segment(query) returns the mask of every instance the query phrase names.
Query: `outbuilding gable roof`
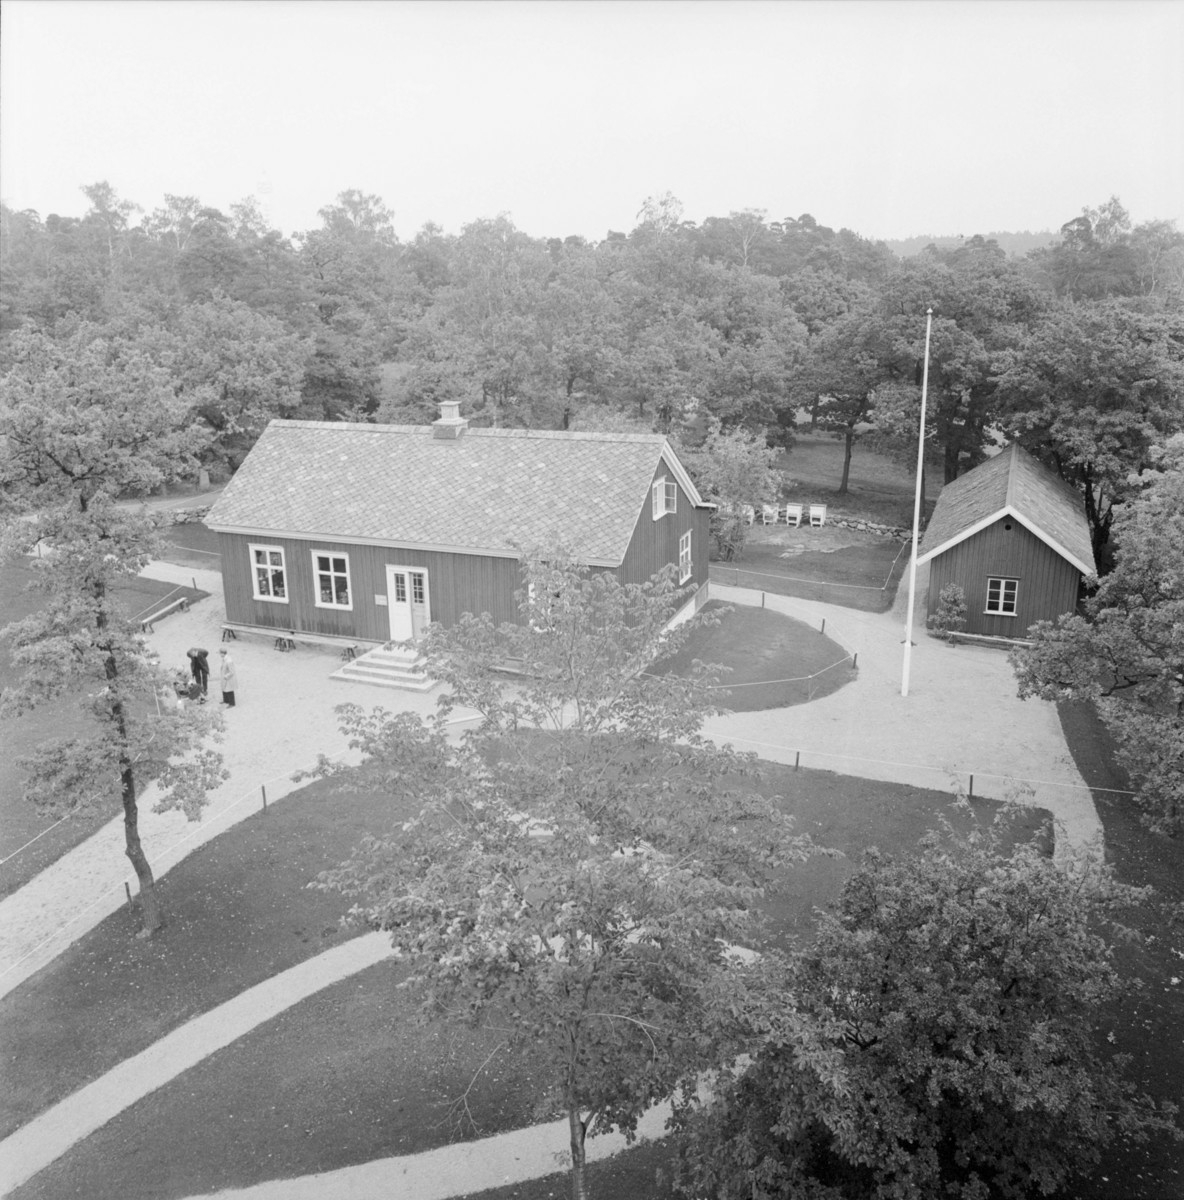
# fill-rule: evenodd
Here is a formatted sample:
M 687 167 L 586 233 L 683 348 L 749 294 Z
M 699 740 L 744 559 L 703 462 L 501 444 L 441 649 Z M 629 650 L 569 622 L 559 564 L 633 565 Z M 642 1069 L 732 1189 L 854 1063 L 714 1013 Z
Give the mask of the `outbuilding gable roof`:
M 1096 568 L 1088 525 L 1078 493 L 1049 469 L 1013 442 L 1009 447 L 943 488 L 921 544 L 918 564 L 929 561 L 1002 518 L 1010 516 L 1085 575 L 1095 574 Z
M 661 435 L 472 428 L 455 438 L 437 438 L 430 427 L 273 420 L 209 512 L 205 524 L 218 531 L 350 541 L 516 558 L 520 549 L 560 540 L 591 565 L 617 566 L 622 562 L 660 461 L 697 507 L 704 503 L 666 441 Z

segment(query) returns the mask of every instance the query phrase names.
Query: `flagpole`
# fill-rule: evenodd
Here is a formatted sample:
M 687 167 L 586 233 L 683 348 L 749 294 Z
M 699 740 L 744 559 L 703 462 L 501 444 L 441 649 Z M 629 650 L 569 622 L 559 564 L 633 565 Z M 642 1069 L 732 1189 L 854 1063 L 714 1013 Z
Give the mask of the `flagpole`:
M 924 475 L 924 447 L 930 340 L 932 320 L 932 308 L 928 308 L 927 317 L 916 478 L 912 535 L 912 551 L 910 561 L 907 615 L 904 633 L 904 648 L 901 696 L 908 697 L 909 687 L 919 535 L 919 529 L 922 501 L 922 486 Z

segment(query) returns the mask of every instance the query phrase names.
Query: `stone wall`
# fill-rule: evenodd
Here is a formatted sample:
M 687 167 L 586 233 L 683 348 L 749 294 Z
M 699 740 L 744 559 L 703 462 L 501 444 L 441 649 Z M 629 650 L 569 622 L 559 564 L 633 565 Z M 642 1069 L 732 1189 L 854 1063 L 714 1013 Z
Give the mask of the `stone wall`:
M 826 524 L 870 533 L 875 535 L 895 538 L 902 541 L 909 541 L 911 537 L 911 529 L 882 524 L 866 520 L 833 515 L 828 513 L 826 520 Z
M 170 524 L 178 524 L 199 523 L 203 521 L 213 504 L 207 504 L 201 507 L 166 510 L 162 510 L 161 516 L 170 518 Z

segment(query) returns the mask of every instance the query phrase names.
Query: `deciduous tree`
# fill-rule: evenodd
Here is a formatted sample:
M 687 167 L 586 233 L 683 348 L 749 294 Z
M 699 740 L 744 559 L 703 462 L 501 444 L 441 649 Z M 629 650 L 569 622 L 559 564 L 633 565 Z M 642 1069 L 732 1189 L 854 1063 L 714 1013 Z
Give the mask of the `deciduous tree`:
M 63 696 L 78 696 L 90 731 L 72 739 L 47 739 L 29 759 L 28 797 L 54 816 L 88 810 L 123 811 L 126 853 L 140 882 L 142 933 L 152 933 L 163 921 L 152 872 L 138 835 L 139 804 L 149 783 L 158 786 L 157 811 L 177 807 L 196 820 L 208 793 L 223 777 L 220 756 L 203 744 L 217 723 L 195 710 L 177 707 L 168 676 L 154 663 L 136 626 L 112 595 L 120 582 L 138 573 L 152 555 L 154 533 L 148 517 L 115 505 L 119 495 L 142 493 L 196 465 L 194 438 L 182 428 L 184 410 L 167 377 L 141 354 L 112 347 L 84 328 L 71 342 L 52 342 L 38 334 L 17 333 L 14 364 L 4 379 L 0 404 L 0 478 L 4 499 L 2 549 L 6 555 L 25 555 L 41 544 L 49 552 L 32 563 L 46 602 L 37 612 L 3 630 L 22 677 L 4 692 L 0 710 L 15 714 Z
M 845 886 L 836 912 L 822 916 L 813 946 L 792 959 L 767 1008 L 752 1010 L 761 1045 L 751 1066 L 736 1078 L 721 1077 L 715 1097 L 702 1112 L 685 1114 L 680 1194 L 730 1200 L 896 1200 L 903 1197 L 1020 1198 L 1058 1191 L 1072 1175 L 1098 1161 L 1099 1148 L 1119 1136 L 1142 1140 L 1153 1130 L 1177 1134 L 1173 1111 L 1139 1094 L 1122 1076 L 1122 1060 L 1099 1051 L 1095 1028 L 1103 1005 L 1124 989 L 1102 931 L 1145 897 L 1144 891 L 1119 885 L 1101 864 L 1068 873 L 1028 844 L 1008 854 L 988 831 L 963 841 L 930 834 L 915 857 L 896 861 L 871 852 Z
M 679 600 L 669 572 L 645 585 L 622 586 L 610 573 L 588 571 L 555 547 L 525 565 L 520 623 L 496 627 L 487 615 L 430 634 L 427 669 L 446 683 L 452 702 L 478 709 L 483 724 L 456 746 L 438 723 L 346 709 L 346 728 L 391 789 L 423 800 L 422 814 L 399 830 L 369 840 L 323 882 L 355 900 L 354 915 L 391 933 L 427 1015 L 497 1024 L 509 1047 L 531 1054 L 547 1087 L 541 1108 L 566 1114 L 570 1129 L 573 1198 L 586 1198 L 585 1137 L 614 1127 L 631 1134 L 643 1110 L 734 1052 L 721 1012 L 742 992 L 748 968 L 725 948 L 754 937 L 754 904 L 775 867 L 804 854 L 775 805 L 735 788 L 751 764 L 702 740 L 698 728 L 707 709 L 702 681 L 644 672 L 655 657 L 676 648 L 685 634 L 664 629 Z M 509 662 L 521 673 L 511 679 L 501 671 Z
M 1149 464 L 1149 447 L 1184 428 L 1184 315 L 1170 311 L 1142 311 L 1119 299 L 1061 305 L 1046 314 L 1019 346 L 999 356 L 995 375 L 1002 425 L 1080 491 L 1098 560 L 1108 540 L 1116 503 L 1125 496 L 1129 478 Z

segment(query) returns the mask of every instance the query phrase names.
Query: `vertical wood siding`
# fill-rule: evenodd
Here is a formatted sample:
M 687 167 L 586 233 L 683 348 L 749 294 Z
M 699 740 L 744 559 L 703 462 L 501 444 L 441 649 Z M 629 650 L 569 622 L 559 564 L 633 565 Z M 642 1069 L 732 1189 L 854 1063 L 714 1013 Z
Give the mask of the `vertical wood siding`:
M 928 615 L 936 613 L 941 588 L 949 582 L 962 586 L 967 604 L 967 633 L 1006 637 L 1023 637 L 1032 624 L 1040 620 L 1055 620 L 1060 614 L 1075 611 L 1081 574 L 1019 523 L 1005 517 L 931 561 L 928 597 Z M 1007 616 L 985 613 L 988 576 L 1019 580 L 1016 616 Z
M 680 539 L 688 530 L 692 531 L 692 574 L 686 585 L 699 586 L 708 579 L 709 522 L 710 509 L 694 509 L 690 499 L 664 463 L 658 465 L 637 519 L 632 537 L 618 574 L 622 581 L 628 583 L 643 583 L 668 563 L 678 564 Z M 676 512 L 667 514 L 657 521 L 652 519 L 651 498 L 653 482 L 663 476 L 677 487 Z
M 227 620 L 235 623 L 379 641 L 389 638 L 389 607 L 377 603 L 375 596 L 387 596 L 386 566 L 422 567 L 427 570 L 431 618 L 451 627 L 464 612 L 489 612 L 498 621 L 515 619 L 514 593 L 522 584 L 517 560 L 491 557 L 324 541 L 219 533 Z M 315 604 L 314 551 L 348 555 L 352 610 L 322 609 Z M 285 553 L 288 604 L 255 599 L 253 593 L 250 544 L 280 546 Z

